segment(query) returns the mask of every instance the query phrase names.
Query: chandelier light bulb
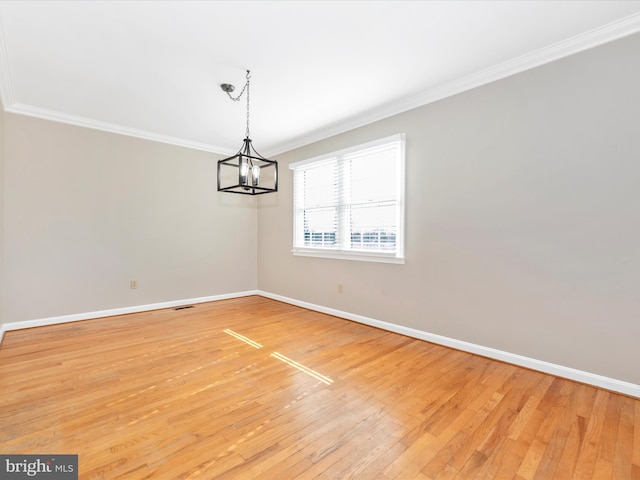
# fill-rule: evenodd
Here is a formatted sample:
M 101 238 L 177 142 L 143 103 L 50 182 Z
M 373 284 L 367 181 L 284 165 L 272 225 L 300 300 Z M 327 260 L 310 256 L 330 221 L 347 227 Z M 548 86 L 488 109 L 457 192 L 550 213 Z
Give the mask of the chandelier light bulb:
M 259 182 L 260 172 L 260 168 L 258 165 L 254 165 L 251 169 L 252 175 L 252 185 L 254 186 L 258 186 Z
M 240 184 L 243 185 L 247 185 L 248 183 L 248 176 L 249 164 L 244 161 L 243 160 L 240 164 L 239 172 L 240 180 Z

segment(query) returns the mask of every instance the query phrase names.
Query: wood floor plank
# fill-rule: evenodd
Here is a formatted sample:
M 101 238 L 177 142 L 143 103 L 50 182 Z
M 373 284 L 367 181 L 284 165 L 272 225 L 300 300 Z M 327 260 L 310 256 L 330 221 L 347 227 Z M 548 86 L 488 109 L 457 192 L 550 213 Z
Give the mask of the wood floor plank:
M 0 439 L 2 453 L 78 453 L 81 480 L 202 479 L 421 479 L 518 478 L 632 479 L 640 476 L 640 400 L 624 396 L 260 297 L 253 296 L 201 304 L 186 310 L 169 309 L 7 332 L 0 348 Z M 271 355 L 274 351 L 294 361 L 298 367 Z M 325 383 L 308 372 L 313 371 L 331 380 Z
M 574 478 L 574 473 L 579 451 L 581 447 L 584 436 L 584 432 L 586 428 L 586 422 L 584 417 L 576 416 L 575 420 L 572 424 L 569 430 L 563 452 L 558 461 L 554 474 L 556 478 Z
M 594 478 L 593 474 L 601 440 L 602 434 L 606 427 L 605 422 L 605 416 L 608 399 L 610 394 L 603 390 L 597 392 L 592 411 L 589 417 L 584 439 L 580 450 L 574 475 L 576 479 L 587 479 Z
M 630 478 L 632 471 L 632 456 L 634 422 L 634 406 L 632 401 L 627 398 L 621 397 L 620 419 L 616 444 L 614 451 L 613 468 L 613 474 L 614 478 Z
M 640 470 L 640 402 L 634 401 L 634 409 L 635 413 L 634 420 L 634 434 L 633 445 L 632 464 L 634 468 Z M 640 478 L 639 475 L 637 478 Z M 632 478 L 636 478 L 635 476 Z

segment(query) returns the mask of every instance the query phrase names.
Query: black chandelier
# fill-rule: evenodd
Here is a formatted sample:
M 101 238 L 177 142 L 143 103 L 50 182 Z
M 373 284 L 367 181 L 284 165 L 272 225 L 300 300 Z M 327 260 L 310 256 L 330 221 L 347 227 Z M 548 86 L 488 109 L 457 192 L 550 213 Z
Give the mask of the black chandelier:
M 234 98 L 231 94 L 236 88 L 230 84 L 220 84 L 221 89 L 234 101 L 239 101 L 246 90 L 247 103 L 246 120 L 246 135 L 241 148 L 235 155 L 218 161 L 217 172 L 217 190 L 232 193 L 254 195 L 277 192 L 278 182 L 278 166 L 277 161 L 264 158 L 254 149 L 250 138 L 249 121 L 250 95 L 250 70 L 246 71 L 246 83 L 238 96 Z

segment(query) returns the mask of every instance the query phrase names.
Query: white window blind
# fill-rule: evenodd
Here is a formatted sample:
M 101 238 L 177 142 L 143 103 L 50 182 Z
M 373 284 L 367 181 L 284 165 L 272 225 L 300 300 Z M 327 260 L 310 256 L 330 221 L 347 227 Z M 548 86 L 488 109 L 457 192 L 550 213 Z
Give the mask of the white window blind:
M 404 210 L 404 134 L 399 134 L 348 149 L 292 164 L 294 180 L 294 254 L 392 262 L 399 263 L 403 262 Z

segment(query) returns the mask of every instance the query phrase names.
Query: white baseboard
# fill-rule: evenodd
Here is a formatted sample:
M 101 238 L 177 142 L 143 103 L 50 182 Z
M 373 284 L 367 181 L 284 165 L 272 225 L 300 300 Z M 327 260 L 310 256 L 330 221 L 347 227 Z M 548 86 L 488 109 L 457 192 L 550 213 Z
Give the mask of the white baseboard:
M 258 295 L 257 290 L 217 295 L 165 302 L 105 310 L 37 319 L 5 323 L 0 326 L 0 342 L 1 342 L 5 332 L 8 331 L 78 321 L 148 311 L 174 307 L 241 297 L 253 295 Z
M 602 388 L 634 397 L 640 398 L 640 385 L 552 363 L 459 340 L 367 317 L 322 306 L 259 290 L 248 291 L 136 306 L 53 317 L 7 323 L 0 325 L 0 343 L 6 331 L 71 322 L 160 309 L 254 295 L 258 295 L 275 300 L 375 327 L 441 345 L 494 359 Z
M 257 295 L 335 316 L 411 337 L 505 362 L 602 388 L 634 397 L 640 398 L 640 385 L 635 384 L 612 378 L 524 356 L 431 333 L 338 310 L 258 290 Z

